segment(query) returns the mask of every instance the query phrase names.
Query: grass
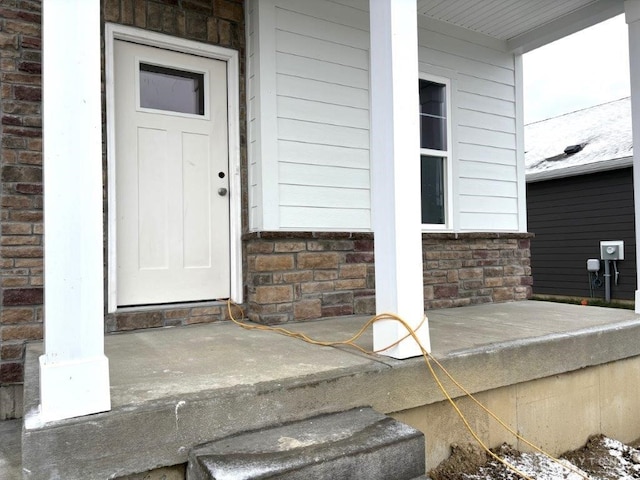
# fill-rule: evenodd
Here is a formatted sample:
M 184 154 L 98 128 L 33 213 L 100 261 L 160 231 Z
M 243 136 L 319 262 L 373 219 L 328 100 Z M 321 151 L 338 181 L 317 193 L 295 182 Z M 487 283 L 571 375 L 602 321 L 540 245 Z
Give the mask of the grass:
M 618 308 L 634 310 L 635 308 L 635 302 L 631 300 L 611 300 L 610 302 L 606 302 L 603 298 L 577 297 L 550 295 L 536 295 L 534 294 L 531 299 L 533 300 L 563 303 L 592 306 L 598 306 L 612 308 Z

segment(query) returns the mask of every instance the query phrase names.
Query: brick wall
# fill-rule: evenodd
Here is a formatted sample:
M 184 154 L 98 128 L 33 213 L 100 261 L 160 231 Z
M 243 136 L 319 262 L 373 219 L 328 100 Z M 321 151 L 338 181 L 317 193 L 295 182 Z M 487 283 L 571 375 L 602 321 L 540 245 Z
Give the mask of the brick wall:
M 252 320 L 270 324 L 352 314 L 370 314 L 375 312 L 373 258 L 373 235 L 366 233 L 321 233 L 303 232 L 293 233 L 264 232 L 245 235 L 246 267 L 248 315 Z
M 41 118 L 41 6 L 39 1 L 4 1 L 0 5 L 0 111 L 1 123 L 0 170 L 1 228 L 0 245 L 0 302 L 2 306 L 0 320 L 0 396 L 6 395 L 8 387 L 21 383 L 23 378 L 24 341 L 42 338 L 43 263 L 42 230 L 42 161 Z M 3 406 L 0 410 L 8 410 Z
M 285 233 L 264 232 L 245 235 L 248 314 L 252 320 L 264 323 L 281 323 L 294 320 L 305 320 L 323 317 L 357 314 L 373 314 L 375 310 L 373 235 L 365 233 Z M 528 299 L 531 295 L 530 234 L 518 234 L 474 233 L 470 234 L 423 234 L 423 256 L 425 309 L 444 308 L 482 303 Z
M 526 299 L 530 297 L 532 282 L 530 260 L 530 242 L 531 234 L 490 233 L 437 234 L 423 234 L 423 260 L 425 308 L 429 309 L 454 307 L 482 303 L 501 302 Z
M 243 0 L 103 0 L 103 13 L 105 21 L 134 26 L 148 30 L 160 32 L 175 36 L 236 49 L 244 53 L 244 13 Z

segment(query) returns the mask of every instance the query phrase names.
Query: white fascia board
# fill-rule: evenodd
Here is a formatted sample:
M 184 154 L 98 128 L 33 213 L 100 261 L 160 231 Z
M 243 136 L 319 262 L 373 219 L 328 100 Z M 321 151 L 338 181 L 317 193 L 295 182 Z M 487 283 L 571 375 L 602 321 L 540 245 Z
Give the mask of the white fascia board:
M 563 16 L 534 29 L 512 38 L 507 41 L 508 50 L 522 54 L 543 46 L 618 15 L 624 13 L 624 0 L 600 0 Z
M 633 166 L 633 157 L 629 156 L 620 158 L 567 167 L 563 168 L 553 169 L 540 172 L 532 173 L 526 175 L 526 182 L 531 183 L 559 178 L 563 178 L 613 170 Z

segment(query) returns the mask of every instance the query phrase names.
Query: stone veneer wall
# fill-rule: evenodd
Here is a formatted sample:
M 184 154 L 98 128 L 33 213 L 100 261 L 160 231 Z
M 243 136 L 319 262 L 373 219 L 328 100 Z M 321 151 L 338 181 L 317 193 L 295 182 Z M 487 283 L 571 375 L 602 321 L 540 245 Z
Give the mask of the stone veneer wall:
M 43 304 L 42 141 L 41 118 L 42 110 L 41 87 L 41 0 L 5 0 L 0 3 L 0 108 L 2 141 L 0 155 L 1 240 L 0 245 L 0 302 L 2 309 L 0 320 L 0 417 L 21 415 L 20 408 L 7 407 L 9 400 L 8 388 L 19 391 L 24 375 L 24 345 L 26 341 L 42 339 L 43 330 Z M 245 51 L 244 0 L 102 0 L 103 20 L 231 48 L 240 51 L 240 95 L 241 173 L 246 183 L 246 141 L 244 61 Z M 140 311 L 126 311 L 106 316 L 105 331 L 112 331 L 216 321 L 227 318 L 226 309 L 217 305 L 183 308 L 169 308 Z M 246 219 L 246 199 L 242 217 Z M 106 173 L 106 151 L 104 162 Z
M 1 123 L 0 172 L 1 231 L 0 244 L 0 419 L 21 416 L 21 395 L 20 390 L 23 374 L 24 342 L 42 338 L 43 264 L 42 164 L 41 55 L 41 3 L 34 0 L 8 1 L 0 2 L 0 107 Z
M 264 232 L 245 235 L 248 314 L 250 319 L 263 323 L 278 323 L 332 316 L 375 313 L 375 302 L 373 233 L 313 233 L 309 232 L 289 233 Z M 495 233 L 429 234 L 423 235 L 423 257 L 425 309 L 445 308 L 474 304 L 528 299 L 531 295 L 530 234 Z
M 530 260 L 530 240 L 533 235 L 526 233 L 474 233 L 446 234 L 423 234 L 423 256 L 425 309 L 447 308 L 475 304 L 529 299 L 532 292 L 532 282 Z
M 296 320 L 304 320 L 354 314 L 371 314 L 375 312 L 373 260 L 373 235 L 369 233 L 319 232 L 262 232 L 247 234 L 244 238 L 246 257 L 245 274 L 247 281 L 247 313 L 250 320 L 272 324 Z

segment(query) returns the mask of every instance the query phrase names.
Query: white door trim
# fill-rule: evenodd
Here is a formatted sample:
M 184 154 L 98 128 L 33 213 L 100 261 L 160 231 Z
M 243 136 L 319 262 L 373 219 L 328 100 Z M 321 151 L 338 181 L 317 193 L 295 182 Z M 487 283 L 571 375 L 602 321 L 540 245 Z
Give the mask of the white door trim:
M 228 131 L 230 206 L 230 285 L 231 299 L 238 304 L 243 302 L 241 223 L 241 203 L 239 89 L 239 56 L 237 51 L 230 49 L 116 24 L 105 23 L 105 55 L 107 147 L 107 166 L 108 246 L 107 250 L 108 268 L 108 288 L 107 292 L 108 312 L 114 312 L 117 308 L 116 215 L 116 203 L 115 120 L 114 63 L 114 40 L 123 40 L 174 51 L 224 61 L 227 65 Z

